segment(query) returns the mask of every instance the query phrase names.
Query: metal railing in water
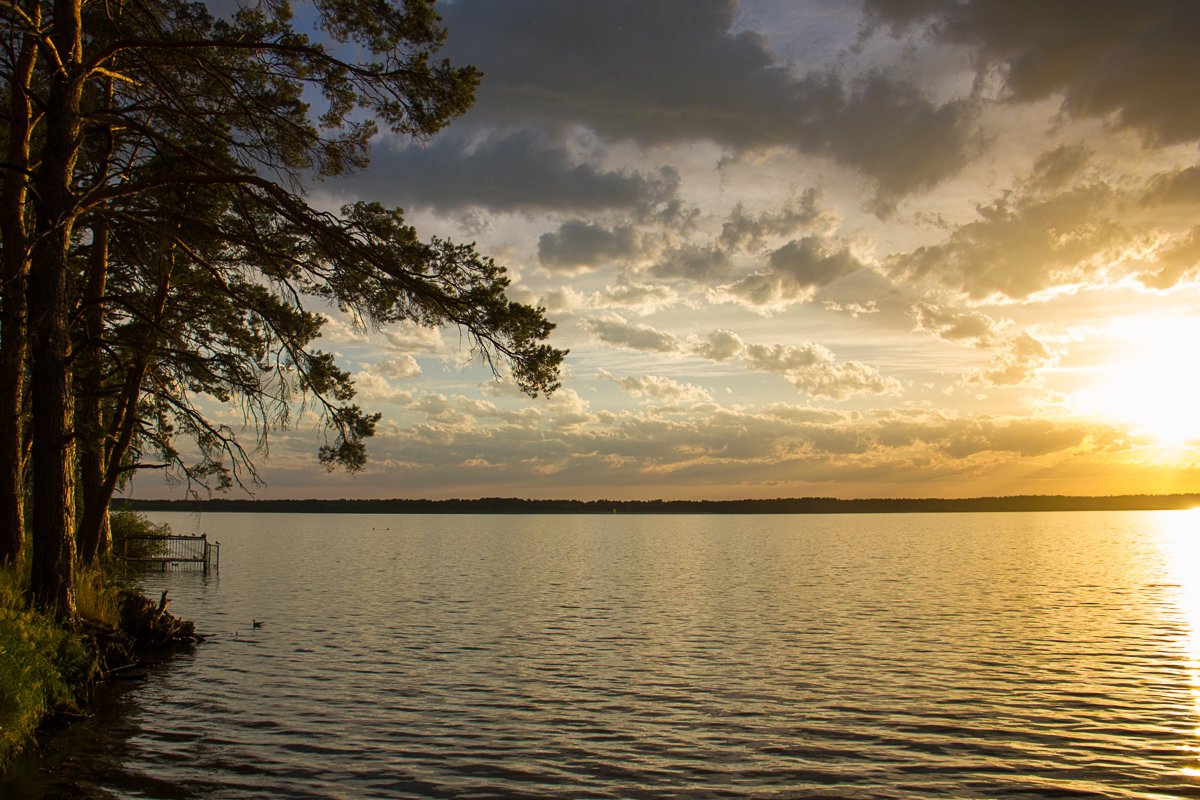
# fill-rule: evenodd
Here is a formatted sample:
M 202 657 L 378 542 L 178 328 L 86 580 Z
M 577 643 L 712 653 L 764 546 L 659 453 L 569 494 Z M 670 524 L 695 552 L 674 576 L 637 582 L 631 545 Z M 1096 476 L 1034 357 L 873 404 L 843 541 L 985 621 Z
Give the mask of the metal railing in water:
M 208 542 L 206 534 L 196 535 L 130 535 L 123 538 L 122 557 L 127 563 L 160 567 L 163 572 L 170 567 L 199 566 L 206 575 L 211 570 L 217 570 L 219 566 L 220 542 Z

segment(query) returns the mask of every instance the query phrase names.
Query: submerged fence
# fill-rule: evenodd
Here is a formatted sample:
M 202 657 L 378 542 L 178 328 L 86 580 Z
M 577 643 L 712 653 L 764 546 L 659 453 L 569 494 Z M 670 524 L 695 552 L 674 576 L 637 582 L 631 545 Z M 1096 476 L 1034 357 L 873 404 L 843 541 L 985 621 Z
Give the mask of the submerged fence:
M 169 567 L 199 567 L 205 573 L 219 568 L 220 542 L 208 542 L 206 534 L 196 535 L 128 535 L 123 539 L 122 557 L 127 563 L 159 567 L 164 572 Z

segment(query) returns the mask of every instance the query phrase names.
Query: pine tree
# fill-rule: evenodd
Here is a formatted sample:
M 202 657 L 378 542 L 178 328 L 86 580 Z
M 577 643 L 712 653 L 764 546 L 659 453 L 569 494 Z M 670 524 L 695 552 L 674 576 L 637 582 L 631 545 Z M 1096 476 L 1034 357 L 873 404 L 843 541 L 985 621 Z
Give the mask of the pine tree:
M 370 138 L 380 127 L 419 138 L 431 136 L 471 104 L 478 71 L 433 60 L 445 34 L 428 0 L 322 0 L 315 5 L 327 44 L 294 31 L 287 2 L 265 2 L 225 20 L 214 19 L 202 5 L 163 0 L 81 5 L 80 0 L 4 5 L 0 19 L 9 47 L 3 70 L 11 124 L 1 214 L 5 259 L 3 347 L 0 414 L 9 412 L 29 375 L 30 414 L 33 446 L 29 472 L 14 481 L 32 484 L 33 599 L 62 615 L 72 615 L 71 572 L 76 550 L 88 561 L 103 549 L 105 511 L 120 476 L 139 467 L 175 468 L 188 480 L 220 486 L 254 473 L 254 451 L 207 417 L 194 398 L 202 392 L 241 406 L 263 445 L 272 426 L 286 424 L 297 400 L 316 405 L 331 434 L 318 456 L 325 465 L 360 469 L 378 417 L 354 405 L 352 381 L 330 356 L 312 347 L 323 319 L 308 308 L 315 299 L 350 311 L 369 326 L 409 320 L 425 325 L 459 324 L 487 361 L 507 361 L 519 385 L 532 396 L 554 390 L 563 353 L 544 343 L 552 327 L 541 310 L 507 300 L 505 271 L 467 246 L 419 238 L 398 210 L 361 202 L 330 215 L 307 205 L 304 182 L 366 166 Z M 175 443 L 184 436 L 200 454 L 199 462 L 186 463 Z M 6 479 L 0 491 L 0 512 L 21 499 Z M 323 105 L 315 118 L 302 97 L 318 90 Z M 0 547 L 20 536 L 7 515 Z M 76 472 L 85 476 L 75 525 Z M 368 54 L 352 62 L 337 57 L 341 49 Z M 27 328 L 29 349 L 10 359 Z M 27 278 L 10 290 L 9 274 Z

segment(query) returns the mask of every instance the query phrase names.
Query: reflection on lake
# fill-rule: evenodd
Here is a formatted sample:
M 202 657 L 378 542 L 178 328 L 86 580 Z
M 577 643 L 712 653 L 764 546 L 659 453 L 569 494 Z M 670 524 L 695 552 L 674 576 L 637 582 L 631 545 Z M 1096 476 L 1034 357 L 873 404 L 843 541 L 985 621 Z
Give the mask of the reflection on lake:
M 637 797 L 920 798 L 1200 797 L 1200 517 L 1194 512 L 805 516 L 456 516 L 150 515 L 182 532 L 201 531 L 222 542 L 221 575 L 163 573 L 146 579 L 148 592 L 169 588 L 173 609 L 217 636 L 116 698 L 75 760 L 72 775 L 124 797 L 177 798 Z M 40 797 L 41 788 L 0 785 L 5 797 Z
M 1159 515 L 1165 549 L 1169 555 L 1172 575 L 1178 587 L 1177 604 L 1184 632 L 1186 650 L 1189 660 L 1192 699 L 1195 719 L 1200 721 L 1200 508 L 1189 511 Z M 1197 740 L 1188 747 L 1197 757 L 1182 769 L 1185 775 L 1200 778 L 1200 726 L 1194 731 Z

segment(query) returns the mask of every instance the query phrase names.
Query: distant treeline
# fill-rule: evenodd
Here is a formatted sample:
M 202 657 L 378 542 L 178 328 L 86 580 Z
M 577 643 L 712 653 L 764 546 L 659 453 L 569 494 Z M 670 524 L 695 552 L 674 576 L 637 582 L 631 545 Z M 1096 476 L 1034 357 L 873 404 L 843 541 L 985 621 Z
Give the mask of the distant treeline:
M 595 514 L 602 513 L 647 514 L 807 514 L 1054 511 L 1173 510 L 1200 506 L 1199 494 L 1167 495 L 1073 496 L 1032 495 L 954 499 L 922 498 L 839 499 L 818 497 L 720 501 L 662 500 L 641 501 L 623 500 L 539 500 L 515 498 L 491 498 L 434 500 L 424 499 L 258 500 L 236 499 L 187 500 L 117 500 L 113 507 L 142 511 L 404 514 Z

